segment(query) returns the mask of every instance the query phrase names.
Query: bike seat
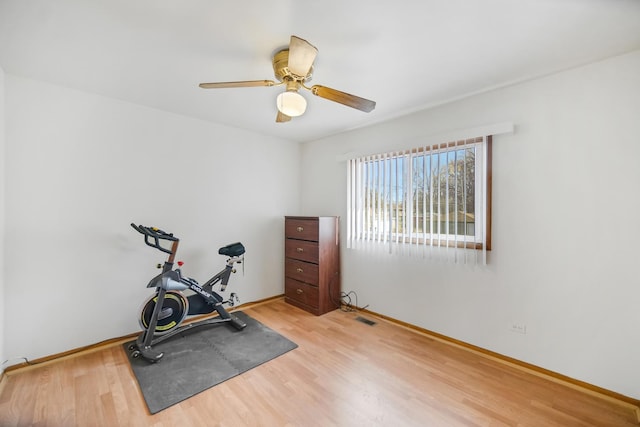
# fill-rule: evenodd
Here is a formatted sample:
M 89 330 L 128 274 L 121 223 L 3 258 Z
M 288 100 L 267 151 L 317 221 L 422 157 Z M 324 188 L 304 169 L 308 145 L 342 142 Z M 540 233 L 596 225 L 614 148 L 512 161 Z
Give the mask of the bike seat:
M 218 253 L 222 255 L 229 256 L 237 256 L 241 255 L 245 253 L 245 248 L 242 243 L 238 242 L 237 243 L 233 243 L 225 246 L 219 249 Z

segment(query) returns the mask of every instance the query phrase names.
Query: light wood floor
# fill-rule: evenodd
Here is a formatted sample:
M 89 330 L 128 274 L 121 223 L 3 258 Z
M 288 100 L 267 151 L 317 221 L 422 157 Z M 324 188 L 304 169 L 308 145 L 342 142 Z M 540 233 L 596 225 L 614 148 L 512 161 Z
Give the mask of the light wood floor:
M 297 343 L 297 349 L 154 415 L 149 414 L 122 347 L 116 345 L 78 356 L 10 373 L 4 379 L 0 397 L 0 426 L 190 426 L 480 426 L 585 426 L 611 427 L 638 426 L 635 414 L 630 406 L 571 388 L 368 315 L 363 316 L 378 322 L 373 327 L 354 320 L 358 314 L 335 311 L 320 317 L 310 315 L 279 300 L 244 310 L 248 314 Z

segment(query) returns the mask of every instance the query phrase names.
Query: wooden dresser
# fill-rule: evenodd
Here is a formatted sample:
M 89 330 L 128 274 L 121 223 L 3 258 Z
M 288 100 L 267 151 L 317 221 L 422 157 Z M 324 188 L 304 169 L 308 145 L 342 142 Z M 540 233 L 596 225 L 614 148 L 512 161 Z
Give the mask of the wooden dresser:
M 316 315 L 321 315 L 339 307 L 341 290 L 340 270 L 339 235 L 339 217 L 313 217 L 285 216 L 285 301 Z

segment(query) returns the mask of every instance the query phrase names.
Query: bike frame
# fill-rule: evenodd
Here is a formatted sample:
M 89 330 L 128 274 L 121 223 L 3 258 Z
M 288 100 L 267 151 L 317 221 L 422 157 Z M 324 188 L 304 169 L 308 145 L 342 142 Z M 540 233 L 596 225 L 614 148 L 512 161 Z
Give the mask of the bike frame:
M 157 229 L 151 229 L 157 233 L 150 235 L 148 228 L 131 224 L 133 228 L 145 235 L 145 243 L 150 246 L 169 254 L 168 258 L 163 264 L 161 273 L 153 278 L 146 287 L 157 288 L 156 301 L 148 327 L 139 335 L 136 341 L 136 346 L 144 358 L 152 362 L 158 361 L 163 355 L 163 353 L 152 350 L 153 346 L 181 332 L 193 327 L 226 322 L 230 322 L 238 329 L 245 328 L 245 324 L 225 310 L 222 304 L 229 303 L 233 306 L 233 293 L 230 301 L 224 301 L 222 297 L 213 290 L 213 286 L 221 281 L 221 291 L 224 291 L 228 283 L 231 273 L 235 272 L 233 265 L 237 262 L 242 262 L 244 258 L 243 253 L 229 257 L 224 268 L 202 285 L 192 278 L 183 277 L 180 269 L 173 269 L 175 257 L 178 249 L 179 240 L 172 235 Z M 180 326 L 169 332 L 159 336 L 155 335 L 158 321 L 163 305 L 167 291 L 182 291 L 189 289 L 200 296 L 218 312 L 219 316 L 215 318 Z M 171 249 L 164 248 L 159 244 L 159 239 L 171 241 Z

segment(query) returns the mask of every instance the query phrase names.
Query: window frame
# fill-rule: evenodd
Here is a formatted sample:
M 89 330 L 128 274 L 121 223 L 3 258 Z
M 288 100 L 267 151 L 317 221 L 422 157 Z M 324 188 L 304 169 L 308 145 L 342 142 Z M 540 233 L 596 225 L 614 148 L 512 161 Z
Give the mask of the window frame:
M 351 199 L 352 181 L 359 173 L 366 181 L 374 172 L 353 171 L 349 165 L 348 191 L 349 203 L 348 215 L 349 239 L 440 247 L 452 247 L 481 250 L 491 250 L 492 245 L 491 232 L 492 210 L 492 135 L 470 138 L 400 151 L 394 151 L 366 157 L 360 166 L 380 161 L 384 171 L 385 160 L 397 161 L 402 158 L 404 172 L 403 180 L 410 183 L 410 188 L 403 188 L 402 195 L 407 198 L 403 205 L 403 215 L 394 217 L 396 222 L 400 218 L 408 223 L 400 233 L 391 230 L 394 219 L 387 217 L 387 210 L 379 208 L 386 200 L 387 193 L 383 194 L 384 201 L 380 202 L 380 196 L 376 194 L 377 200 L 371 201 L 372 196 L 362 195 L 356 201 L 357 207 L 353 208 Z M 475 194 L 481 194 L 480 198 L 476 198 L 474 211 L 475 235 L 444 233 L 434 233 L 433 226 L 438 223 L 431 220 L 425 224 L 430 228 L 430 232 L 413 232 L 416 217 L 420 216 L 419 209 L 414 210 L 415 205 L 413 171 L 414 158 L 426 154 L 457 152 L 462 146 L 475 146 Z M 382 213 L 382 219 L 377 219 L 383 230 L 377 230 L 370 227 L 377 214 Z M 351 229 L 355 224 L 360 234 L 354 237 Z M 368 187 L 361 183 L 357 190 Z M 376 203 L 377 208 L 371 209 L 364 206 L 372 206 Z M 482 191 L 477 191 L 485 182 Z M 484 232 L 484 245 L 481 239 Z M 392 187 L 390 177 L 388 186 Z M 449 221 L 447 212 L 447 226 Z M 387 185 L 386 181 L 381 185 Z M 398 170 L 396 165 L 396 176 Z

